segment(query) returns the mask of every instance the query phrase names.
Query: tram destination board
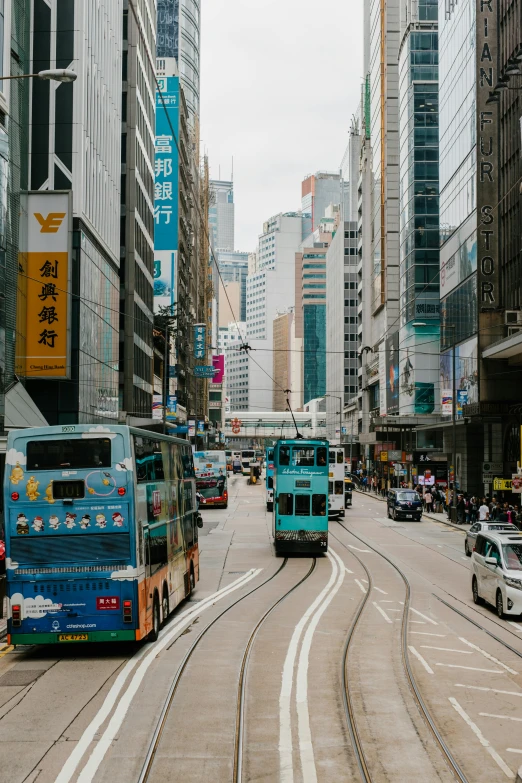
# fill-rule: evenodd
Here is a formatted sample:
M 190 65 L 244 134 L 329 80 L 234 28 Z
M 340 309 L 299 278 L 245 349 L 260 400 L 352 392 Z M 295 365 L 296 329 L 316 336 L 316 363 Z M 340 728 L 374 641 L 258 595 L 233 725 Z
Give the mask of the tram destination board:
M 295 488 L 310 488 L 311 486 L 311 481 L 309 480 L 296 480 L 295 483 Z

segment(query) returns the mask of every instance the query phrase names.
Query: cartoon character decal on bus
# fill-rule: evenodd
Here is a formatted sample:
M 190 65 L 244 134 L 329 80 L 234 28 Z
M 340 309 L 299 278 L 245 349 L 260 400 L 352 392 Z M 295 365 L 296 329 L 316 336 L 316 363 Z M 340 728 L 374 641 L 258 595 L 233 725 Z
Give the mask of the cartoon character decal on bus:
M 36 501 L 41 494 L 37 491 L 39 486 L 40 482 L 36 480 L 34 476 L 31 476 L 26 486 L 26 494 L 30 501 Z
M 61 523 L 58 517 L 54 514 L 50 516 L 49 521 L 49 528 L 52 530 L 56 530 L 60 527 Z
M 13 468 L 10 476 L 10 480 L 12 484 L 17 484 L 24 479 L 24 472 L 18 461 Z
M 36 516 L 33 520 L 32 526 L 33 528 L 36 532 L 43 532 L 44 530 L 44 521 L 42 517 L 40 516 Z
M 19 513 L 17 517 L 16 529 L 17 535 L 29 535 L 29 522 L 27 518 L 24 513 Z
M 70 512 L 66 512 L 65 522 L 65 526 L 69 529 L 73 529 L 76 525 L 76 521 L 77 515 Z

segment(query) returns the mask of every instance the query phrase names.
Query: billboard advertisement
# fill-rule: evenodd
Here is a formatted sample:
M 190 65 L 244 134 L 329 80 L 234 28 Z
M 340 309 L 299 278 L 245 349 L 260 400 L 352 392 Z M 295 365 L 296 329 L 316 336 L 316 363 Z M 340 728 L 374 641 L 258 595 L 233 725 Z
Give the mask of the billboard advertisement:
M 399 333 L 395 332 L 394 334 L 386 339 L 385 355 L 386 363 L 386 404 L 387 414 L 394 414 L 399 412 Z
M 476 335 L 457 346 L 455 359 L 456 369 L 456 380 L 455 385 L 457 393 L 457 417 L 462 417 L 462 406 L 479 402 L 478 365 L 478 343 Z M 441 355 L 440 360 L 440 385 L 447 397 L 446 411 L 451 415 L 451 403 L 453 383 L 453 377 L 452 367 L 453 363 L 452 348 Z
M 440 277 L 440 298 L 442 299 L 468 277 L 477 270 L 477 235 L 475 230 L 466 240 L 464 240 L 458 249 L 446 262 L 441 264 Z
M 161 307 L 171 306 L 175 303 L 176 267 L 178 244 L 178 182 L 179 162 L 176 141 L 179 136 L 179 77 L 169 76 L 158 77 L 159 89 L 156 93 L 155 177 L 155 190 L 154 213 L 155 220 L 154 243 L 154 311 L 158 313 Z
M 216 371 L 214 375 L 212 383 L 216 384 L 220 384 L 223 382 L 225 367 L 225 357 L 223 354 L 212 356 L 212 363 Z
M 70 354 L 70 291 L 71 209 L 70 194 L 65 192 L 41 191 L 27 195 L 27 252 L 19 254 L 19 265 L 20 281 L 18 302 L 19 310 L 18 320 L 21 337 L 18 342 L 16 354 L 16 373 L 28 378 L 70 378 L 69 358 Z
M 206 324 L 194 324 L 194 357 L 197 359 L 201 359 L 205 357 L 206 353 Z

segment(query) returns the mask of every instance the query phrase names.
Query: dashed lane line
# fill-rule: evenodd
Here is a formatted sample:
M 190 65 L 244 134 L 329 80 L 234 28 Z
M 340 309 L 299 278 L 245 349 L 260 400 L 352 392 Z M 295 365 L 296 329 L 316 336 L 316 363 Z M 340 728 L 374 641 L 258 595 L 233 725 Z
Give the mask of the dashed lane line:
M 363 585 L 361 581 L 357 579 L 353 580 L 355 581 L 363 593 L 365 593 L 367 592 L 367 588 Z
M 522 754 L 522 749 L 508 748 L 506 748 L 506 751 L 509 752 L 518 754 Z
M 346 567 L 345 568 L 345 572 L 351 574 L 355 573 Z
M 437 626 L 438 624 L 437 622 L 412 607 L 410 607 L 410 611 L 417 615 L 418 616 L 422 617 L 423 619 L 427 621 L 431 624 Z
M 509 624 L 517 630 L 517 632 L 522 633 L 522 627 L 521 625 L 511 621 L 507 621 L 508 623 Z
M 454 653 L 465 654 L 473 654 L 473 652 L 471 651 L 465 651 L 451 648 L 447 648 L 428 645 L 421 645 L 422 648 L 424 648 L 442 651 L 446 651 Z
M 374 606 L 383 617 L 387 623 L 392 624 L 393 624 L 393 622 L 383 609 L 379 606 L 377 602 L 373 602 Z
M 513 675 L 517 675 L 517 672 L 512 669 L 507 665 L 503 663 L 493 656 L 476 645 L 461 637 L 458 637 L 460 641 L 465 644 L 472 648 L 494 663 L 500 666 Z
M 427 632 L 411 631 L 410 630 L 410 634 L 420 635 L 433 637 L 446 638 L 446 634 L 440 634 Z
M 416 658 L 417 658 L 428 673 L 433 675 L 434 673 L 433 669 L 429 665 L 423 657 L 413 646 L 409 645 L 408 648 Z
M 453 686 L 463 688 L 475 690 L 498 693 L 504 695 L 509 695 L 522 698 L 522 692 L 516 692 L 498 689 L 483 686 L 479 686 L 467 685 L 458 683 Z
M 374 589 L 382 594 L 387 595 L 388 593 L 381 589 L 375 586 L 372 588 Z
M 518 722 L 522 722 L 522 717 L 516 717 L 494 714 L 487 713 L 483 712 L 480 712 L 479 715 L 483 717 L 487 717 L 502 720 L 508 720 Z
M 508 778 L 512 780 L 516 777 L 514 774 L 490 743 L 484 736 L 478 727 L 453 696 L 448 698 L 450 702 L 456 711 L 469 727 L 479 740 L 482 745 Z
M 465 670 L 481 672 L 499 674 L 504 674 L 504 671 L 500 670 L 488 669 L 466 666 L 462 665 L 441 663 L 436 663 L 436 666 L 451 668 L 463 669 Z

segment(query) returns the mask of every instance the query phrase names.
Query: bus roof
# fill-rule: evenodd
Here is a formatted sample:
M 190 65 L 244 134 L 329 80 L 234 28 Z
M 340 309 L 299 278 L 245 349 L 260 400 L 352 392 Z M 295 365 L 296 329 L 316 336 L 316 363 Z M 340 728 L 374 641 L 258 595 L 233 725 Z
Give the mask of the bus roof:
M 58 435 L 66 437 L 79 434 L 88 433 L 92 436 L 98 435 L 101 437 L 111 434 L 123 434 L 130 433 L 147 437 L 174 442 L 180 445 L 190 446 L 189 441 L 180 438 L 167 435 L 150 430 L 114 424 L 75 424 L 73 425 L 57 425 L 42 427 L 26 428 L 10 432 L 8 436 L 8 444 L 19 438 L 35 438 L 53 435 Z

